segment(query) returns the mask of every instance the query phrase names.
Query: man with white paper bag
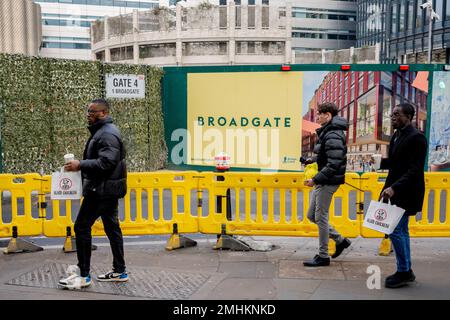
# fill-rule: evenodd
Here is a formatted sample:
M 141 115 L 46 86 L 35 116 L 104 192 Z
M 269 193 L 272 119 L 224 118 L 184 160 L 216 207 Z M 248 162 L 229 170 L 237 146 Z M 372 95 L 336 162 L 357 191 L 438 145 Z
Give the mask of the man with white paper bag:
M 397 272 L 389 276 L 385 279 L 385 286 L 388 288 L 397 288 L 406 285 L 416 279 L 411 267 L 410 240 L 408 226 L 409 216 L 413 216 L 422 210 L 423 202 L 425 191 L 424 171 L 427 148 L 427 141 L 425 136 L 411 124 L 415 114 L 415 109 L 410 103 L 403 103 L 396 106 L 392 111 L 391 118 L 392 126 L 396 130 L 391 138 L 388 153 L 388 158 L 381 159 L 380 168 L 375 169 L 388 169 L 389 171 L 385 184 L 381 193 L 380 197 L 405 210 L 405 211 L 393 232 L 389 236 L 395 251 L 397 263 Z
M 62 168 L 61 171 L 52 173 L 51 186 L 51 200 L 77 200 L 81 198 L 82 192 L 82 187 L 81 172 L 65 172 Z

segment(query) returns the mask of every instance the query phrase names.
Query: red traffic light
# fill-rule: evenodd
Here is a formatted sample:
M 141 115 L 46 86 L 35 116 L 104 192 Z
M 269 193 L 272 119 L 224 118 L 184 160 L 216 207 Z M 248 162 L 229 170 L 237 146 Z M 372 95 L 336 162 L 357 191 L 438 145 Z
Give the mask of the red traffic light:
M 291 71 L 291 66 L 289 65 L 282 65 L 281 70 L 284 71 Z
M 349 65 L 342 65 L 341 68 L 342 71 L 347 71 L 351 69 L 351 66 Z

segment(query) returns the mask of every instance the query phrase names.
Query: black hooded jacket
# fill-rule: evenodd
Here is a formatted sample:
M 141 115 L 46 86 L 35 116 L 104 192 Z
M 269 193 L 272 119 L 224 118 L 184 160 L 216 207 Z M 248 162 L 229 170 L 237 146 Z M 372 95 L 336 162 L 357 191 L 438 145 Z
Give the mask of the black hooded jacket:
M 339 185 L 345 183 L 345 176 L 347 160 L 346 156 L 347 152 L 345 131 L 347 130 L 348 124 L 347 120 L 339 116 L 334 116 L 331 121 L 316 130 L 318 137 L 318 141 L 314 148 L 314 153 L 317 154 L 316 160 L 319 172 L 313 179 L 314 183 L 317 185 Z
M 120 198 L 124 197 L 127 191 L 127 183 L 126 185 L 127 173 L 125 159 L 125 151 L 120 132 L 109 116 L 88 127 L 91 135 L 86 144 L 83 156 L 83 160 L 80 161 L 80 165 L 83 182 L 83 196 L 97 196 L 101 198 L 109 197 Z

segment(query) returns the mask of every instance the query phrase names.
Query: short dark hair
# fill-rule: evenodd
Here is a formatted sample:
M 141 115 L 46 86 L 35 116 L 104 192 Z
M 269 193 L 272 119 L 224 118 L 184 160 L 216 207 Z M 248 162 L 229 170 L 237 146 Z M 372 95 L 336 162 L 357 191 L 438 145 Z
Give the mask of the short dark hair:
M 94 104 L 99 105 L 103 107 L 104 107 L 104 109 L 108 111 L 110 110 L 110 106 L 108 102 L 104 99 L 100 98 L 96 99 L 93 99 L 91 102 L 91 104 Z
M 409 117 L 412 122 L 412 118 L 413 120 L 415 114 L 415 110 L 414 106 L 409 103 L 400 103 L 402 104 L 398 104 L 397 107 L 400 107 L 405 115 L 409 116 Z
M 325 113 L 330 112 L 332 116 L 333 117 L 337 115 L 338 113 L 338 109 L 336 105 L 334 103 L 330 102 L 328 102 L 318 105 L 318 112 L 321 113 Z

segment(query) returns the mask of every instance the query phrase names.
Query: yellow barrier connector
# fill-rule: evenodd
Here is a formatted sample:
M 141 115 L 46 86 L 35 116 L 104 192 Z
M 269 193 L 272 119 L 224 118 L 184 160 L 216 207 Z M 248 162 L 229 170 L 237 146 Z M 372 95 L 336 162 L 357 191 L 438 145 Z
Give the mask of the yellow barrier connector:
M 391 242 L 387 236 L 387 234 L 384 239 L 382 239 L 379 249 L 379 255 L 382 256 L 389 256 L 391 252 L 393 252 L 391 244 Z
M 330 239 L 329 241 L 328 248 L 329 255 L 331 256 L 335 253 L 336 249 L 336 243 L 335 241 Z
M 76 239 L 71 234 L 71 228 L 69 225 L 66 230 L 66 239 L 63 248 L 63 250 L 65 253 L 74 252 L 77 250 L 76 247 Z
M 43 248 L 32 243 L 28 241 L 18 238 L 18 233 L 17 226 L 13 226 L 13 233 L 7 248 L 4 249 L 4 254 L 18 253 L 23 252 L 34 252 L 41 251 L 44 249 Z
M 174 230 L 173 233 L 169 239 L 167 243 L 165 248 L 169 251 L 181 248 L 197 246 L 197 242 L 183 235 L 178 234 L 178 229 L 177 224 L 174 224 L 173 227 Z

